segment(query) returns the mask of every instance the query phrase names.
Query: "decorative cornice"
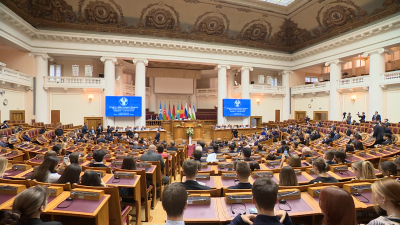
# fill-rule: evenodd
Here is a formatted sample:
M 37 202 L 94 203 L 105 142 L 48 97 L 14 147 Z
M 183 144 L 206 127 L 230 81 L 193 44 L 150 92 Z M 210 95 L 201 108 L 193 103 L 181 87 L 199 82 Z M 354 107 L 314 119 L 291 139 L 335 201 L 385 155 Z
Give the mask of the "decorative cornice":
M 135 65 L 138 63 L 144 63 L 146 67 L 148 64 L 148 60 L 146 59 L 134 59 L 132 60 Z
M 325 66 L 330 66 L 332 64 L 337 64 L 335 65 L 340 64 L 345 63 L 345 62 L 338 59 L 334 59 L 336 60 L 329 61 L 325 63 Z
M 117 58 L 113 57 L 110 57 L 104 56 L 99 59 L 104 63 L 106 61 L 110 60 L 114 63 L 118 62 L 117 61 Z
M 367 57 L 374 54 L 381 54 L 385 53 L 388 54 L 392 54 L 393 52 L 392 50 L 384 48 L 377 48 L 379 49 L 375 49 L 368 51 L 364 52 L 363 55 L 365 57 Z
M 226 68 L 228 71 L 230 69 L 230 65 L 228 65 L 220 64 L 216 66 L 215 69 L 216 70 L 223 69 L 221 68 Z
M 29 57 L 41 57 L 45 60 L 53 61 L 53 58 L 48 55 L 49 54 L 43 53 L 29 53 Z
M 287 70 L 280 72 L 279 75 L 289 75 L 289 76 L 293 74 L 293 71 L 289 70 Z

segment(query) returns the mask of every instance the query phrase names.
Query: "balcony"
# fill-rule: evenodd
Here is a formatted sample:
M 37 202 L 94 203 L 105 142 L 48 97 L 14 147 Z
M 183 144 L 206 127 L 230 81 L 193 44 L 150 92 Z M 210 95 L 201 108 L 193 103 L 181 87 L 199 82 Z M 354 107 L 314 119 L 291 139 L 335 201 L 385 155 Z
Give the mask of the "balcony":
M 130 84 L 123 84 L 122 88 L 123 90 L 122 89 L 122 94 L 128 96 L 134 96 L 135 94 L 135 86 Z M 151 95 L 151 91 L 150 87 L 146 87 L 146 96 L 150 96 Z
M 242 85 L 237 85 L 239 86 L 233 86 L 232 89 L 232 94 L 241 94 L 241 89 L 242 91 L 241 86 Z
M 216 88 L 209 88 L 205 89 L 196 89 L 196 96 L 199 97 L 217 97 L 218 95 L 218 89 Z
M 66 90 L 70 89 L 71 88 L 81 88 L 79 89 L 93 88 L 104 89 L 105 87 L 105 81 L 103 78 L 73 77 L 53 77 L 47 76 L 49 77 L 44 77 L 44 85 L 43 85 L 46 90 L 49 88 L 62 88 Z
M 380 75 L 381 77 L 380 86 L 384 89 L 385 89 L 387 85 L 398 84 L 400 83 L 400 71 L 398 70 L 399 71 L 395 71 L 387 72 L 385 73 Z
M 369 75 L 364 75 L 366 76 L 359 76 L 350 78 L 342 79 L 338 80 L 336 89 L 339 91 L 343 89 L 348 89 L 351 91 L 352 91 L 357 88 L 359 88 L 368 89 L 369 83 Z
M 329 82 L 325 82 L 310 84 L 306 85 L 296 86 L 291 88 L 291 95 L 293 96 L 297 94 L 304 95 L 304 94 L 308 94 L 310 93 L 315 95 L 316 93 L 321 92 L 329 93 L 330 89 L 330 82 L 328 81 Z
M 276 95 L 278 94 L 285 95 L 285 90 L 286 88 L 282 86 L 278 86 L 262 85 L 251 84 L 249 87 L 249 90 L 250 94 L 269 94 Z
M 23 86 L 26 89 L 33 89 L 33 80 L 31 76 L 5 67 L 7 65 L 5 64 L 0 62 L 0 80 L 1 84 L 3 84 L 10 83 L 12 87 L 16 86 L 19 87 Z

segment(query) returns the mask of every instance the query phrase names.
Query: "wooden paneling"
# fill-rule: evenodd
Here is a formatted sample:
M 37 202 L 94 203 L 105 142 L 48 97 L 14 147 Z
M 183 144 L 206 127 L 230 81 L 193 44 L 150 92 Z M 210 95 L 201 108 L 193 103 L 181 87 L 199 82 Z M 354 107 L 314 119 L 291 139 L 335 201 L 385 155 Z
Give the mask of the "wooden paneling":
M 51 123 L 55 124 L 60 122 L 60 110 L 51 110 Z
M 297 120 L 301 118 L 305 118 L 306 114 L 306 111 L 295 111 L 295 119 Z
M 99 123 L 103 124 L 103 117 L 84 117 L 84 121 L 87 125 L 88 129 L 90 130 L 92 126 L 95 130 L 96 128 L 97 127 Z
M 25 121 L 25 110 L 10 110 L 10 120 L 16 121 L 14 120 L 21 121 Z
M 280 122 L 280 110 L 275 110 L 275 122 Z
M 314 111 L 313 114 L 313 120 L 317 121 L 318 120 L 328 120 L 328 111 Z

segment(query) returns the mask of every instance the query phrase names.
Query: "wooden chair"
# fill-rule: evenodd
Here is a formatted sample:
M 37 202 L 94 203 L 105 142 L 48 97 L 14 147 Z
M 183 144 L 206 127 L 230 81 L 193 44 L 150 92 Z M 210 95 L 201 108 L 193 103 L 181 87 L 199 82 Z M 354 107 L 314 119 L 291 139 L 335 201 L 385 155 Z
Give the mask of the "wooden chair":
M 188 195 L 204 194 L 210 194 L 211 197 L 217 197 L 219 194 L 217 189 L 211 189 L 209 190 L 188 190 L 186 191 L 190 194 Z
M 279 188 L 280 190 L 285 189 L 298 189 L 302 192 L 307 191 L 309 187 L 323 186 L 322 185 L 322 183 L 315 183 L 311 184 L 304 185 L 294 186 L 279 186 Z
M 40 182 L 39 182 L 35 180 L 31 180 L 30 179 L 29 184 L 30 187 L 38 185 L 45 186 L 64 187 L 63 188 L 63 190 L 66 191 L 71 191 L 71 184 L 69 182 L 65 184 L 48 183 Z
M 83 172 L 87 170 L 94 170 L 105 171 L 105 172 L 110 174 L 111 172 L 112 174 L 111 169 L 110 167 L 94 167 L 82 166 L 82 170 Z
M 114 169 L 114 172 L 119 171 L 123 171 L 136 172 L 136 174 L 141 176 L 140 181 L 141 193 L 141 197 L 143 201 L 145 209 L 145 218 L 144 222 L 149 222 L 153 219 L 152 218 L 150 214 L 150 210 L 152 199 L 155 196 L 152 196 L 151 192 L 153 188 L 153 185 L 150 185 L 147 189 L 147 185 L 146 174 L 145 170 L 130 170 L 118 169 Z
M 18 180 L 6 179 L 0 178 L 0 183 L 16 184 L 26 185 L 24 186 L 29 187 L 30 187 L 29 179 L 27 180 Z
M 161 175 L 161 166 L 160 161 L 145 161 L 147 162 L 157 166 L 156 169 L 156 184 L 153 184 L 155 189 L 159 191 L 160 199 L 161 202 L 162 200 L 163 189 L 164 190 L 163 178 L 165 175 L 166 174 Z M 155 198 L 157 198 L 157 196 L 152 196 Z M 158 187 L 157 185 L 158 183 Z
M 252 189 L 224 189 L 223 197 L 225 197 L 227 193 L 232 193 L 247 192 L 252 192 Z
M 74 183 L 71 187 L 76 188 L 93 189 L 102 190 L 107 194 L 111 195 L 109 202 L 109 224 L 111 225 L 115 225 L 130 224 L 129 214 L 132 209 L 132 207 L 130 206 L 126 206 L 122 212 L 121 209 L 119 191 L 118 187 L 98 187 L 86 186 L 75 184 Z M 136 222 L 138 222 L 140 218 L 138 220 L 138 217 Z

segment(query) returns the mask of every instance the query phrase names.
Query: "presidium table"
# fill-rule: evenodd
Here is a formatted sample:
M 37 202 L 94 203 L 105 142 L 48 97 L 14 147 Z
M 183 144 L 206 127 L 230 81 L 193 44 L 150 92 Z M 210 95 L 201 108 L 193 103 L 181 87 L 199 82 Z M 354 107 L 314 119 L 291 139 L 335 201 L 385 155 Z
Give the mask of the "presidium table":
M 222 140 L 231 140 L 233 136 L 232 131 L 232 129 L 211 129 L 210 131 L 210 135 L 212 140 L 217 140 L 217 138 L 220 138 Z M 261 128 L 238 128 L 236 129 L 238 132 L 238 136 L 239 138 L 242 133 L 245 137 L 247 135 L 254 134 L 255 132 L 259 133 L 263 131 L 262 130 Z

